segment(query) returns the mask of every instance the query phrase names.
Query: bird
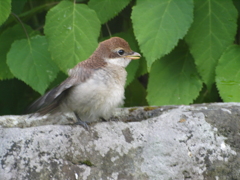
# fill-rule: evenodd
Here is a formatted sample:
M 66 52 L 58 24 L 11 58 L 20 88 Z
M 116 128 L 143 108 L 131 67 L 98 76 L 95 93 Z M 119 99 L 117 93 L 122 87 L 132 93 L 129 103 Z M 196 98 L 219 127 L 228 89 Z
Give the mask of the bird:
M 141 55 L 131 49 L 127 41 L 119 37 L 113 37 L 104 41 L 100 42 L 97 48 L 89 58 L 79 63 L 74 67 L 68 71 L 68 77 L 59 85 L 49 91 L 29 106 L 28 110 L 26 111 L 36 115 L 54 114 L 58 112 L 66 113 L 67 112 L 73 112 L 77 119 L 77 123 L 83 126 L 84 128 L 89 129 L 88 124 L 99 119 L 106 119 L 110 118 L 114 109 L 122 105 L 123 105 L 125 97 L 124 94 L 124 90 L 127 74 L 125 69 L 132 60 L 140 59 Z

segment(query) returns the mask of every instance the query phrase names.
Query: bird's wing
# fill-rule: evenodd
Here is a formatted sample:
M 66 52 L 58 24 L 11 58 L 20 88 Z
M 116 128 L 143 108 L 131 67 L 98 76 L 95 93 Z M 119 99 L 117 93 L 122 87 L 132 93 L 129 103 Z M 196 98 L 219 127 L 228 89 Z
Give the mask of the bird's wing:
M 70 77 L 69 77 L 58 86 L 49 91 L 44 95 L 38 99 L 32 104 L 29 107 L 26 111 L 26 113 L 38 112 L 38 113 L 42 114 L 46 114 L 51 112 L 55 110 L 61 102 L 67 95 L 67 94 L 71 88 L 77 85 L 82 83 L 88 79 L 91 75 L 93 70 L 79 67 L 76 67 L 69 72 Z

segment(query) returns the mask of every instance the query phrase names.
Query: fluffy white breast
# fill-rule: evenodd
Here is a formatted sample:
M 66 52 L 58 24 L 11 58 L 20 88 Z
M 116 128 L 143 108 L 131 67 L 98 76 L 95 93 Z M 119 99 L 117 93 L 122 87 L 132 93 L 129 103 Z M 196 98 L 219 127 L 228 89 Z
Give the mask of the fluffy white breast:
M 66 106 L 67 106 L 73 111 L 77 112 L 81 120 L 90 122 L 95 121 L 100 117 L 106 118 L 106 119 L 110 117 L 114 109 L 119 106 L 123 104 L 124 96 L 124 88 L 126 77 L 126 72 L 124 68 L 115 65 L 110 63 L 108 66 L 100 70 L 95 71 L 92 77 L 85 82 L 73 88 L 72 89 L 66 102 L 67 102 Z

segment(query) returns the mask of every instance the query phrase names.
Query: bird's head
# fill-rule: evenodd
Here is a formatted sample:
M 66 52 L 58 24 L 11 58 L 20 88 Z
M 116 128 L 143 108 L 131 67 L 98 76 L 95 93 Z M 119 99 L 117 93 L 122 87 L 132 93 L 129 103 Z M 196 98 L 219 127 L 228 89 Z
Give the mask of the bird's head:
M 113 37 L 100 43 L 96 51 L 94 52 L 98 53 L 105 62 L 108 63 L 125 67 L 128 65 L 131 60 L 135 60 L 140 58 L 141 56 L 139 53 L 132 51 L 129 45 L 124 39 L 117 37 Z

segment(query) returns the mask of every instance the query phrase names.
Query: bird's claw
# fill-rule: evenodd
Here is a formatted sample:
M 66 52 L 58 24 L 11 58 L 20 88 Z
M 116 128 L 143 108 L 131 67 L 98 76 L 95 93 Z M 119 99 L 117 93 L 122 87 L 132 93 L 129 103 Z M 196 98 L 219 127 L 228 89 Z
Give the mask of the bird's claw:
M 78 121 L 74 124 L 79 125 L 81 125 L 85 130 L 89 131 L 90 128 L 89 127 L 87 123 L 87 122 L 81 120 L 78 115 L 77 113 L 74 113 Z

